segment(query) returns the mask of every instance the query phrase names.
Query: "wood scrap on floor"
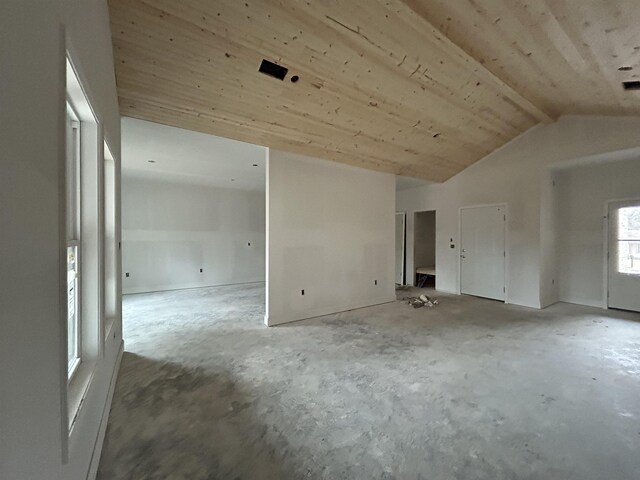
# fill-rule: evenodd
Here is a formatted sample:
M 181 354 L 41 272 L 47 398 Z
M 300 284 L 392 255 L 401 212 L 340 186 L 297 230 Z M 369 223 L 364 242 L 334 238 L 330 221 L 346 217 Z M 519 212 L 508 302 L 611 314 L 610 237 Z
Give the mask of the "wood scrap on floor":
M 409 305 L 415 308 L 420 308 L 425 306 L 429 307 L 433 307 L 439 304 L 438 300 L 429 297 L 426 295 L 422 294 L 418 297 L 408 297 L 402 300 L 408 301 Z

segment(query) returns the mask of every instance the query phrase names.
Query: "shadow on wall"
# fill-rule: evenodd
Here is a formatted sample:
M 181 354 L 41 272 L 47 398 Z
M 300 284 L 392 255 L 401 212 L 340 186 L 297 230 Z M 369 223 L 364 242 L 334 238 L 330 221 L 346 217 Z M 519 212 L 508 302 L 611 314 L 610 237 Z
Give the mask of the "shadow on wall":
M 224 479 L 295 478 L 292 464 L 288 470 L 285 462 L 279 454 L 290 450 L 287 440 L 274 426 L 262 424 L 255 408 L 260 392 L 245 392 L 224 372 L 207 372 L 200 367 L 190 369 L 176 364 L 159 362 L 127 352 L 123 357 L 115 392 L 97 478 L 101 480 L 130 479 Z

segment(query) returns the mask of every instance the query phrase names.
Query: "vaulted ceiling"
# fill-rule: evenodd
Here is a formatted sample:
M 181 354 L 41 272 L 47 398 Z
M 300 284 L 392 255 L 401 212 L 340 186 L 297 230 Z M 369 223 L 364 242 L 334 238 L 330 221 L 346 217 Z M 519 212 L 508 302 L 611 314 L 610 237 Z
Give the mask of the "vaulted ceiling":
M 121 115 L 198 131 L 387 172 L 437 181 L 444 181 L 539 122 L 548 122 L 563 114 L 640 115 L 640 92 L 623 90 L 621 82 L 640 79 L 640 1 L 634 0 L 351 0 L 336 1 L 252 0 L 109 0 Z M 289 68 L 284 82 L 262 74 L 257 71 L 263 58 Z

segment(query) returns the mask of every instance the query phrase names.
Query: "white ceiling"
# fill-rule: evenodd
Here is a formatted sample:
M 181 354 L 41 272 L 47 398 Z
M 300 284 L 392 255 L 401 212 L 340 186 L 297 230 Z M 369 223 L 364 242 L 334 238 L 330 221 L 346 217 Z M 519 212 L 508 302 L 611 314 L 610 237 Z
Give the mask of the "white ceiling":
M 266 147 L 260 146 L 206 134 L 127 117 L 122 117 L 122 171 L 125 176 L 149 178 L 160 180 L 209 185 L 218 187 L 265 191 L 265 181 Z M 396 176 L 396 190 L 400 191 L 427 185 L 433 182 L 402 176 Z
M 265 173 L 266 151 L 265 147 L 145 121 L 122 117 L 122 175 L 209 185 L 219 187 L 252 190 L 265 190 Z
M 396 191 L 408 190 L 408 189 L 420 187 L 434 183 L 428 181 L 416 178 L 409 177 L 403 176 L 396 176 Z

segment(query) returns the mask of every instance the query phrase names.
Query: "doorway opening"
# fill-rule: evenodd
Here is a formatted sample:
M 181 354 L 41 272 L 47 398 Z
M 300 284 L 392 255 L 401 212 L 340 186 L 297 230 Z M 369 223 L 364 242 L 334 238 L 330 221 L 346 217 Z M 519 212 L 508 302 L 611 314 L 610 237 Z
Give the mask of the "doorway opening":
M 395 283 L 403 287 L 406 283 L 406 274 L 405 270 L 406 260 L 406 213 L 402 212 L 397 212 L 395 218 Z
M 413 272 L 415 285 L 421 288 L 427 287 L 431 288 L 435 288 L 436 276 L 436 211 L 430 211 L 416 212 L 414 215 L 414 260 L 415 272 Z
M 607 306 L 611 308 L 634 311 L 640 311 L 640 298 L 638 294 L 640 290 L 640 200 L 626 201 L 609 202 L 608 209 L 608 277 Z

